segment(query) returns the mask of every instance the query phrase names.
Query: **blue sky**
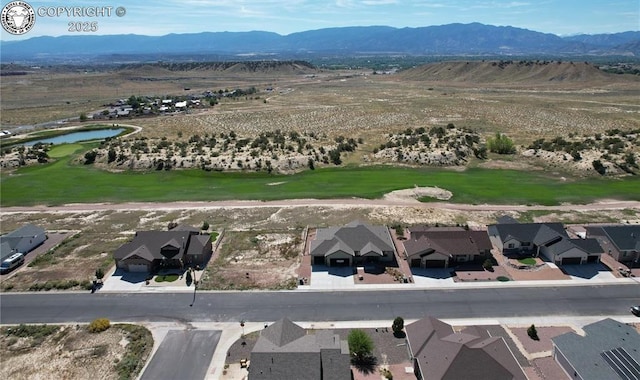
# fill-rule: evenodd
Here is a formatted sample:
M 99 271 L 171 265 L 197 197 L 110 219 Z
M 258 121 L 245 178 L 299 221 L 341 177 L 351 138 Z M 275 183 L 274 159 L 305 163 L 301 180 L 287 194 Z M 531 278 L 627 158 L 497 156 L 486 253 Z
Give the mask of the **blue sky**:
M 36 24 L 30 32 L 21 36 L 13 36 L 2 30 L 2 40 L 24 39 L 44 35 L 54 36 L 80 34 L 69 32 L 69 21 L 97 21 L 97 32 L 86 32 L 82 34 L 126 34 L 163 35 L 171 33 L 184 33 L 261 30 L 274 32 L 284 35 L 300 31 L 334 27 L 380 25 L 399 27 L 415 27 L 456 23 L 480 22 L 486 24 L 503 26 L 507 25 L 560 35 L 610 33 L 632 30 L 640 30 L 640 0 L 362 0 L 209 0 L 119 1 L 85 0 L 27 1 L 33 8 L 68 6 L 112 6 L 114 14 L 116 6 L 126 7 L 126 15 L 94 18 L 84 17 L 40 17 L 36 16 Z M 10 1 L 2 0 L 2 7 Z

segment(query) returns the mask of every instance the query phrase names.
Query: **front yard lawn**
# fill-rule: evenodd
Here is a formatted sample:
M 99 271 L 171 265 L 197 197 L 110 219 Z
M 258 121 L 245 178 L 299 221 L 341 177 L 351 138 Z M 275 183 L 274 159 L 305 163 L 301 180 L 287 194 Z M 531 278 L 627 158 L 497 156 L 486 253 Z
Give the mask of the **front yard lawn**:
M 522 264 L 530 266 L 534 266 L 536 264 L 536 260 L 533 258 L 521 258 L 523 259 L 518 259 L 518 263 L 519 262 Z
M 160 275 L 156 276 L 155 281 L 158 282 L 172 282 L 176 281 L 179 277 L 179 275 L 175 274 L 169 274 L 165 275 Z

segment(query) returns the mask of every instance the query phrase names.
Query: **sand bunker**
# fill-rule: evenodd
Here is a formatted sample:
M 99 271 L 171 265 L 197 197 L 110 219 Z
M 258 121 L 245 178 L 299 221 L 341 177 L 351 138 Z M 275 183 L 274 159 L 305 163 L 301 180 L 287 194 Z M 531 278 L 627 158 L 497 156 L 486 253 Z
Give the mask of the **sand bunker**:
M 413 201 L 418 202 L 418 199 L 422 197 L 428 197 L 435 198 L 441 200 L 447 200 L 451 198 L 453 194 L 450 191 L 436 187 L 419 187 L 415 187 L 410 189 L 405 189 L 393 191 L 389 193 L 385 194 L 384 199 L 388 200 L 399 201 Z

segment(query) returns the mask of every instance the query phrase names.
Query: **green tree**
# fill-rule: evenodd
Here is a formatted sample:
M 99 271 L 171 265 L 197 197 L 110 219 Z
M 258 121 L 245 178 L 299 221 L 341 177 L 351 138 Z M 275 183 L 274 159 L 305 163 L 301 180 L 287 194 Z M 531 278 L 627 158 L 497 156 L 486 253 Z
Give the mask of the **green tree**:
M 395 318 L 392 325 L 392 329 L 395 335 L 399 335 L 402 331 L 404 328 L 404 322 L 403 318 L 398 316 L 398 317 Z
M 202 225 L 201 230 L 206 231 L 207 231 L 210 227 L 209 223 L 206 221 L 204 221 Z
M 84 154 L 85 161 L 84 164 L 87 165 L 93 164 L 94 163 L 97 156 L 97 152 L 94 150 L 92 150 Z
M 117 156 L 115 149 L 111 148 L 110 148 L 108 152 L 108 163 L 110 163 L 116 160 Z
M 496 132 L 495 137 L 488 140 L 488 146 L 490 151 L 495 153 L 502 154 L 514 154 L 516 151 L 515 146 L 512 140 L 505 135 L 500 133 L 501 132 Z
M 368 334 L 362 330 L 358 329 L 352 329 L 348 336 L 348 342 L 350 353 L 354 359 L 354 360 L 359 361 L 364 360 L 371 356 L 372 356 L 374 345 L 372 340 Z
M 606 173 L 606 168 L 602 163 L 600 160 L 594 160 L 592 163 L 593 168 L 600 174 L 603 175 Z
M 98 268 L 97 270 L 96 268 L 95 275 L 98 280 L 103 279 L 105 274 L 104 275 L 104 270 L 102 268 Z
M 86 114 L 87 113 L 81 113 L 79 116 L 79 120 L 82 122 L 84 122 L 88 120 L 88 118 Z

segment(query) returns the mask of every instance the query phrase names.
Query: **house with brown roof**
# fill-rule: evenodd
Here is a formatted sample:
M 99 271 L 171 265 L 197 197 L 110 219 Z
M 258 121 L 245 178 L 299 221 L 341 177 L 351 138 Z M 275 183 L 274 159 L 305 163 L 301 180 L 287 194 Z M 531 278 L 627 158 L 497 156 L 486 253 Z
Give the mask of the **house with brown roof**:
M 154 272 L 160 269 L 183 269 L 189 266 L 197 266 L 204 267 L 212 255 L 212 244 L 209 235 L 201 235 L 196 228 L 181 228 L 168 231 L 137 231 L 132 241 L 124 244 L 115 251 L 113 256 L 116 262 L 116 267 L 131 272 Z
M 562 223 L 519 223 L 512 219 L 507 222 L 503 219 L 499 223 L 488 226 L 488 233 L 493 244 L 507 257 L 537 257 L 541 255 L 557 265 L 595 263 L 599 262 L 603 250 L 597 240 L 591 238 L 583 239 L 579 238 L 573 239 L 569 237 Z
M 487 330 L 476 326 L 469 327 L 459 332 L 455 332 L 451 326 L 433 317 L 426 317 L 410 324 L 405 327 L 408 349 L 413 361 L 415 376 L 420 380 L 479 380 L 527 380 L 526 375 L 513 354 L 502 337 L 492 337 Z
M 422 268 L 447 268 L 459 263 L 474 262 L 481 262 L 490 256 L 492 245 L 486 232 L 467 230 L 461 227 L 431 227 L 420 226 L 408 228 L 409 238 L 403 242 L 406 257 L 411 267 Z
M 317 228 L 315 239 L 310 242 L 310 253 L 313 265 L 344 266 L 362 265 L 370 263 L 392 263 L 394 259 L 395 247 L 387 226 L 373 226 L 358 221 L 354 221 L 342 227 Z
M 340 380 L 351 379 L 350 357 L 348 343 L 330 330 L 318 330 L 310 334 L 304 329 L 285 318 L 265 328 L 261 333 L 251 353 L 248 380 L 282 380 L 286 379 L 307 380 Z

